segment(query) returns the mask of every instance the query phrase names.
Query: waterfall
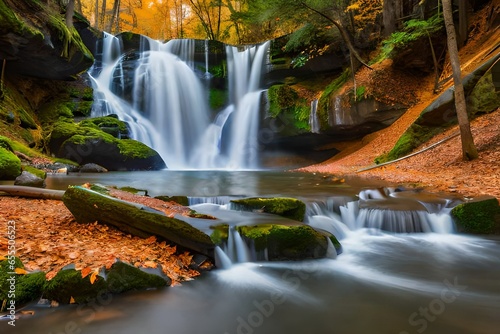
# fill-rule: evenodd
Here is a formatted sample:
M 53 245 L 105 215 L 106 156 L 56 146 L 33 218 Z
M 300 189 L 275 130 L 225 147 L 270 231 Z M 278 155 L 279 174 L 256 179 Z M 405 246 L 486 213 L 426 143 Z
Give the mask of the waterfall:
M 449 234 L 454 232 L 454 224 L 450 214 L 451 209 L 454 205 L 454 201 L 448 201 L 440 204 L 426 203 L 418 210 L 404 207 L 404 202 L 401 203 L 402 208 L 397 210 L 384 207 L 384 200 L 390 200 L 392 194 L 390 189 L 367 189 L 359 193 L 359 200 L 339 204 L 336 208 L 330 203 L 322 203 L 314 202 L 308 204 L 306 222 L 314 228 L 325 231 L 334 235 L 340 240 L 346 238 L 354 231 L 362 229 L 370 229 L 374 231 L 384 231 L 392 233 L 430 233 Z M 377 202 L 373 207 L 365 204 L 371 201 Z M 423 203 L 417 197 L 413 203 Z
M 320 126 L 318 117 L 317 113 L 318 99 L 314 99 L 316 100 L 311 101 L 311 108 L 309 120 L 310 130 L 311 133 L 320 133 Z
M 157 151 L 170 169 L 243 169 L 258 168 L 258 133 L 262 91 L 261 84 L 261 77 L 266 61 L 269 42 L 240 50 L 231 46 L 226 47 L 230 93 L 230 103 L 212 122 L 208 105 L 208 91 L 204 81 L 209 81 L 208 70 L 208 41 L 205 41 L 205 73 L 197 73 L 194 57 L 196 41 L 186 39 L 174 40 L 164 43 L 141 37 L 149 42 L 149 49 L 125 54 L 120 50 L 119 39 L 106 33 L 102 46 L 102 69 L 93 68 L 89 73 L 94 81 L 95 102 L 92 117 L 115 114 L 129 125 L 131 138 L 141 141 Z

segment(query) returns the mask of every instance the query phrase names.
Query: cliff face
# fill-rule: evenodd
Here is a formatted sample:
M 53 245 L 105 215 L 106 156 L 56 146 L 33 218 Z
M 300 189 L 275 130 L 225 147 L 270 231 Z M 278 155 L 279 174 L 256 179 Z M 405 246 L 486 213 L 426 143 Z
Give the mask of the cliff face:
M 95 41 L 93 34 L 89 33 L 89 27 L 83 18 L 74 17 L 75 25 L 71 28 L 67 27 L 62 14 L 64 10 L 54 1 L 14 0 L 0 0 L 0 59 L 6 59 L 5 70 L 7 75 L 19 75 L 56 80 L 66 80 L 74 78 L 78 74 L 88 69 L 93 64 L 93 56 L 89 48 L 93 48 Z M 80 37 L 85 35 L 85 41 Z

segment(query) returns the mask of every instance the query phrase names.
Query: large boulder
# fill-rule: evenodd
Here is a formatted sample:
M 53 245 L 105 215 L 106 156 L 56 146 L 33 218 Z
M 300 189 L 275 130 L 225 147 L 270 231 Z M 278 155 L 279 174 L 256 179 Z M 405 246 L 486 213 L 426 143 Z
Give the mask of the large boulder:
M 21 174 L 21 162 L 19 158 L 15 155 L 13 151 L 8 138 L 0 136 L 0 180 L 13 180 Z
M 49 148 L 57 157 L 71 160 L 80 164 L 95 163 L 111 171 L 118 170 L 158 170 L 166 167 L 164 162 L 157 152 L 146 145 L 138 141 L 130 139 L 122 139 L 127 137 L 128 133 L 126 124 L 114 117 L 107 116 L 98 118 L 85 120 L 79 123 L 74 123 L 71 119 L 62 117 L 53 125 L 49 142 Z

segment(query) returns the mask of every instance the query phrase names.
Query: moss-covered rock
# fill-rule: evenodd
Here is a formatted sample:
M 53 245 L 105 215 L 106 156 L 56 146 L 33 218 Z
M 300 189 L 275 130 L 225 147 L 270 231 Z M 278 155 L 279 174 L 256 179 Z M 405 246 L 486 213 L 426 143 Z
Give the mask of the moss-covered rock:
M 112 265 L 112 267 L 107 271 L 106 278 L 108 289 L 111 293 L 119 293 L 132 290 L 141 290 L 153 288 L 160 288 L 171 284 L 171 280 L 167 277 L 164 279 L 158 275 L 147 273 L 131 265 L 121 262 L 117 262 Z
M 42 289 L 45 282 L 45 273 L 41 272 L 26 274 L 15 274 L 14 271 L 16 268 L 25 269 L 19 258 L 15 257 L 6 257 L 8 258 L 0 262 L 0 304 L 5 306 L 0 312 L 5 310 L 9 305 L 11 300 L 15 300 L 16 309 L 23 304 L 27 303 L 41 297 L 42 293 Z M 10 294 L 12 290 L 14 293 Z M 11 298 L 15 295 L 14 299 Z
M 46 282 L 44 288 L 44 298 L 57 301 L 64 304 L 70 303 L 72 297 L 76 303 L 84 303 L 92 301 L 98 296 L 107 293 L 107 284 L 103 277 L 97 275 L 97 279 L 93 283 L 90 281 L 91 275 L 88 275 L 84 278 L 82 278 L 82 272 L 74 269 L 66 269 L 58 272 L 56 276 L 49 281 Z
M 488 113 L 492 111 L 497 109 L 500 105 L 500 91 L 497 91 L 493 82 L 491 69 L 478 81 L 471 93 L 467 99 L 467 103 L 468 111 L 471 116 L 475 116 L 477 114 L 481 114 Z
M 233 208 L 237 210 L 250 211 L 259 210 L 266 213 L 276 214 L 287 218 L 299 221 L 303 221 L 306 208 L 305 203 L 297 199 L 284 197 L 264 198 L 256 197 L 258 198 L 248 198 L 233 200 L 231 200 Z
M 21 162 L 19 158 L 15 154 L 9 150 L 5 149 L 4 147 L 0 147 L 0 180 L 13 180 L 21 174 Z
M 31 166 L 25 165 L 23 165 L 22 168 L 23 171 L 26 171 L 40 178 L 41 179 L 46 179 L 47 173 L 44 171 Z
M 253 244 L 257 252 L 267 250 L 267 258 L 272 261 L 278 260 L 299 260 L 311 258 L 320 258 L 325 257 L 328 247 L 328 243 L 325 236 L 306 225 L 295 225 L 291 226 L 277 225 L 265 225 L 243 226 L 238 227 L 238 230 L 242 236 Z
M 497 199 L 489 196 L 484 196 L 458 205 L 452 209 L 451 214 L 457 226 L 457 229 L 462 232 L 477 234 L 500 234 L 500 207 Z
M 310 106 L 306 99 L 300 97 L 298 93 L 289 85 L 284 84 L 282 85 L 275 85 L 270 87 L 267 92 L 269 104 L 269 112 L 272 118 L 278 118 L 288 126 L 282 130 L 282 135 L 295 135 L 307 132 L 310 130 L 309 120 L 310 112 Z
M 57 157 L 71 160 L 81 164 L 94 163 L 102 166 L 108 170 L 156 170 L 165 168 L 166 166 L 163 160 L 156 151 L 144 144 L 138 141 L 130 139 L 119 139 L 122 133 L 128 135 L 127 127 L 125 123 L 113 117 L 102 117 L 85 120 L 79 123 L 74 123 L 72 119 L 61 117 L 53 124 L 49 142 L 49 148 Z M 103 130 L 107 130 L 112 129 L 116 130 L 115 136 Z

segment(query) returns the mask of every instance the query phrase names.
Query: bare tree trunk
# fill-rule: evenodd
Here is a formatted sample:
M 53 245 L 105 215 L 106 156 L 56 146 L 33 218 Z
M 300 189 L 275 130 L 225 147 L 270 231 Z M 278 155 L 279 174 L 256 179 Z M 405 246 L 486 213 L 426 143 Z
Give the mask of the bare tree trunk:
M 94 27 L 97 31 L 99 27 L 99 0 L 96 0 L 95 3 L 95 16 Z
M 370 69 L 373 69 L 367 64 L 366 64 L 354 47 L 352 44 L 349 34 L 339 21 L 336 20 L 313 8 L 306 4 L 307 3 L 302 2 L 301 5 L 310 10 L 316 13 L 335 25 L 339 31 L 350 52 L 350 56 L 355 58 L 364 66 Z
M 383 3 L 383 32 L 385 37 L 389 37 L 392 33 L 396 31 L 396 19 L 397 19 L 396 15 L 395 0 L 384 0 Z
M 101 15 L 100 20 L 100 29 L 105 30 L 106 12 L 106 6 L 107 8 L 106 0 L 103 0 L 102 3 Z
M 462 156 L 464 160 L 472 160 L 478 158 L 478 153 L 474 143 L 470 127 L 466 106 L 465 95 L 461 77 L 461 71 L 454 23 L 453 24 L 452 5 L 451 0 L 442 0 L 443 6 L 443 14 L 447 36 L 448 49 L 450 58 L 450 62 L 453 70 L 453 76 L 455 88 L 455 103 L 457 116 L 460 130 L 462 145 Z
M 67 3 L 65 17 L 66 25 L 68 28 L 69 29 L 73 28 L 73 19 L 75 4 L 75 0 L 69 0 L 68 5 Z
M 467 4 L 467 0 L 459 0 L 459 21 L 458 38 L 457 43 L 459 48 L 463 47 L 465 44 L 467 40 L 468 34 L 468 14 L 467 12 L 468 8 Z

